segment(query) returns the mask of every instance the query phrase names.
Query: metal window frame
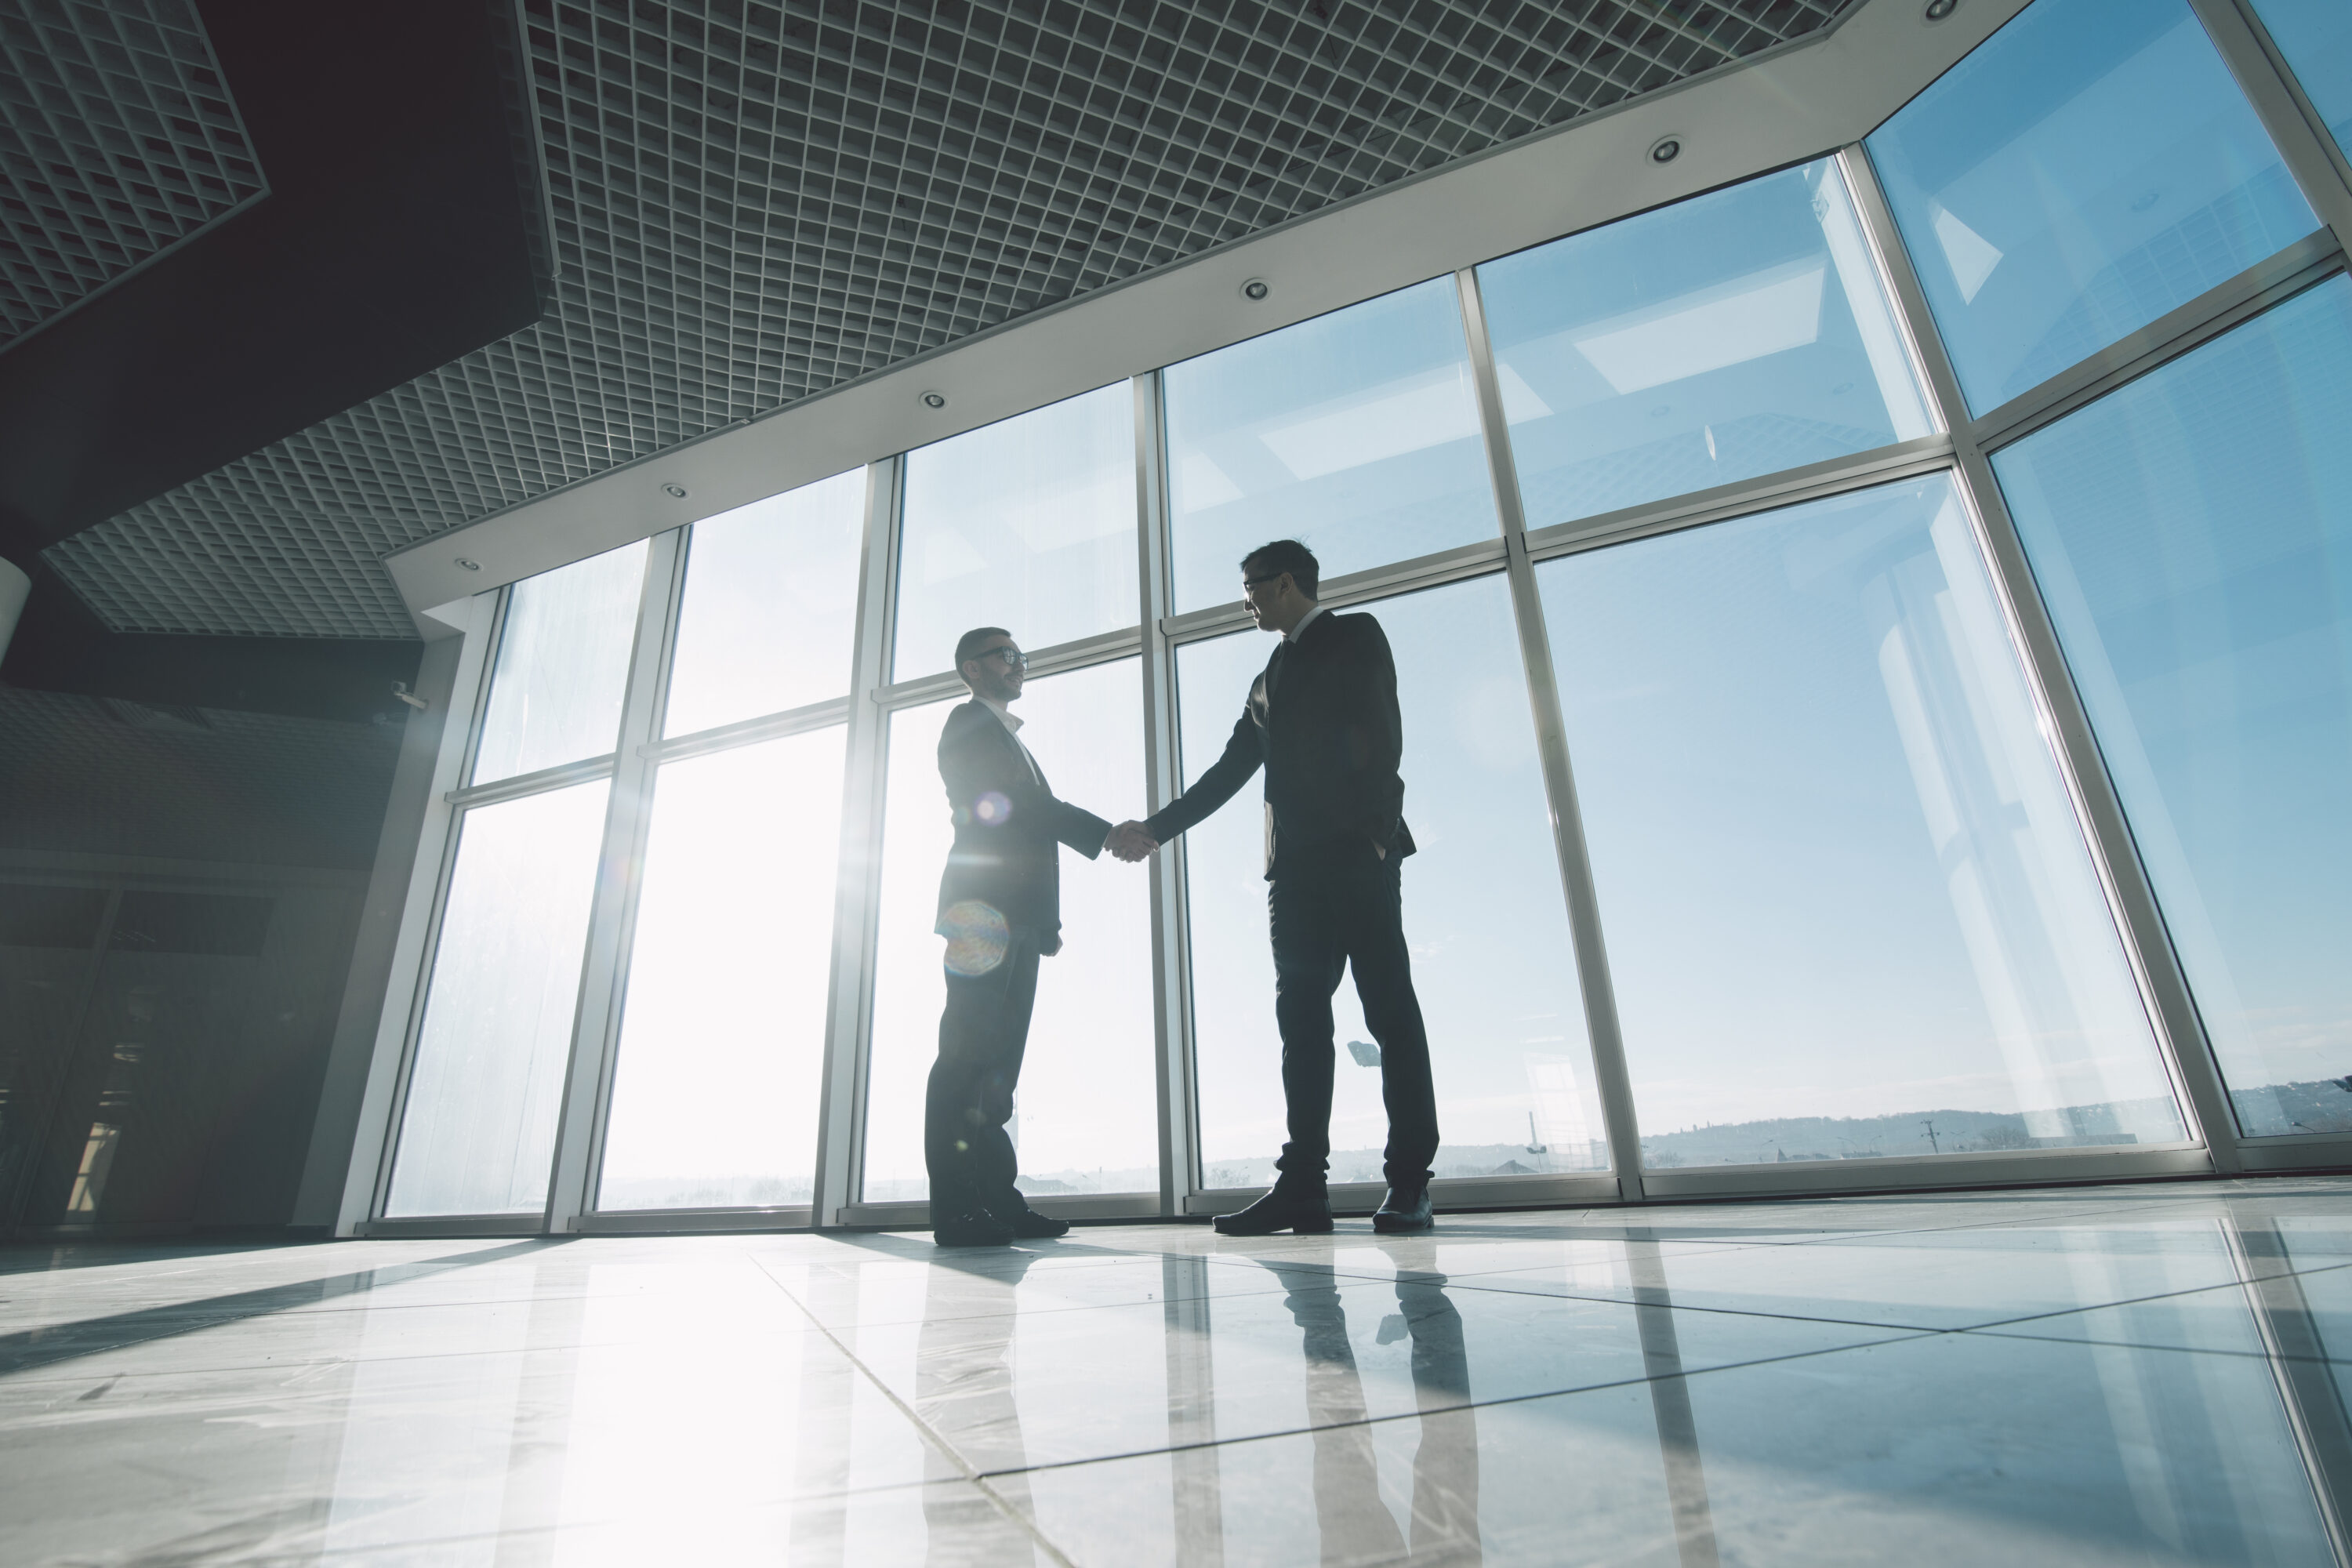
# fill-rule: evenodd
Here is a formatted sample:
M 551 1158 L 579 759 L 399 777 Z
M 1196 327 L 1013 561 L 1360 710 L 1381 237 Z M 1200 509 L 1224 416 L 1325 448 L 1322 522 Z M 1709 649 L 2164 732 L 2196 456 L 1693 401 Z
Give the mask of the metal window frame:
M 2352 1133 L 2245 1140 L 2082 702 L 1990 464 L 1992 454 L 2345 270 L 2352 231 L 2352 165 L 2322 122 L 2248 0 L 2189 0 L 2325 226 L 1981 417 L 1971 416 L 1863 143 L 1825 152 L 1847 184 L 1887 299 L 1940 430 L 1909 441 L 1532 531 L 1526 521 L 1475 266 L 1454 274 L 1500 536 L 1327 581 L 1326 605 L 1360 605 L 1496 572 L 1507 579 L 1612 1169 L 1544 1176 L 1440 1180 L 1440 1200 L 1479 1206 L 1616 1203 L 1801 1193 L 1873 1192 L 2313 1168 L 2344 1163 Z M 2179 1144 L 1647 1171 L 1535 569 L 1543 561 L 1940 471 L 1953 475 L 2193 1140 Z M 952 671 L 892 680 L 907 464 L 904 453 L 869 464 L 850 695 L 671 739 L 658 734 L 686 573 L 687 531 L 658 536 L 649 555 L 619 742 L 614 753 L 481 785 L 470 784 L 513 588 L 503 588 L 469 643 L 453 697 L 468 717 L 445 732 L 439 785 L 408 901 L 415 937 L 378 1040 L 391 1082 L 355 1143 L 342 1229 L 368 1234 L 510 1234 L 535 1229 L 629 1233 L 927 1223 L 927 1205 L 861 1199 L 889 729 L 893 714 L 962 692 Z M 595 1210 L 651 784 L 660 764 L 837 724 L 845 727 L 846 765 L 812 1203 L 724 1210 Z M 602 777 L 614 781 L 546 1214 L 383 1218 L 452 874 L 468 810 Z M 1175 614 L 1162 372 L 1133 375 L 1139 606 L 1136 625 L 1034 652 L 1032 671 L 1045 676 L 1139 657 L 1144 688 L 1146 797 L 1156 810 L 1182 789 L 1177 651 L 1250 626 L 1240 602 Z M 1149 867 L 1159 1192 L 1040 1198 L 1040 1208 L 1080 1217 L 1175 1216 L 1210 1212 L 1249 1195 L 1203 1188 L 1184 846 L 1180 839 Z M 1370 1207 L 1378 1188 L 1334 1190 L 1340 1207 Z

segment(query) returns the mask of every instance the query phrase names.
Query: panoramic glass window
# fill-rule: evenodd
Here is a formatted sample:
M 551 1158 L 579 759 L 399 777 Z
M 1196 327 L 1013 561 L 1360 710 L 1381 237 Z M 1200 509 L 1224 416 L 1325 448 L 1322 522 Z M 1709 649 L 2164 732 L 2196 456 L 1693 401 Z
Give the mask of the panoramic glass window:
M 1026 647 L 1040 648 L 1138 624 L 1139 610 L 1133 401 L 1130 384 L 1122 382 L 907 454 L 894 679 L 900 681 L 950 670 L 955 640 L 966 628 L 985 624 L 1012 627 Z
M 1823 160 L 1542 246 L 1480 267 L 1478 277 L 1528 528 L 1537 529 L 1927 435 L 1933 428 L 1843 179 L 1832 161 Z
M 1159 1174 L 1149 889 L 1146 870 L 1104 854 L 1092 861 L 1065 848 L 1060 856 L 1063 952 L 1043 962 L 1013 1125 L 1025 1194 L 1157 1190 Z M 953 831 L 935 755 L 952 700 L 892 715 L 871 1036 L 864 1191 L 866 1202 L 925 1198 L 929 1192 L 921 1145 L 924 1087 L 936 1055 L 945 990 L 942 940 L 935 932 L 938 892 Z M 1021 734 L 1057 796 L 1114 822 L 1146 816 L 1140 664 L 1129 658 L 1029 682 L 1014 712 L 1024 721 Z
M 566 1072 L 588 920 L 606 812 L 609 784 L 598 780 L 467 811 L 465 816 L 409 1084 L 386 1213 L 400 1215 L 526 1213 L 546 1202 L 561 1093 Z
M 1180 613 L 1232 602 L 1239 596 L 1237 563 L 1248 550 L 1276 538 L 1297 538 L 1316 551 L 1326 579 L 1495 537 L 1498 531 L 1454 283 L 1444 277 L 1169 367 L 1163 372 L 1175 608 Z
M 472 778 L 478 784 L 601 755 L 614 749 L 645 573 L 647 545 L 641 542 L 512 584 Z
M 849 690 L 866 495 L 866 471 L 860 468 L 698 522 L 690 531 L 685 582 L 663 733 L 682 735 L 840 697 Z
M 1371 605 L 1395 655 L 1404 734 L 1405 816 L 1419 848 L 1402 866 L 1403 922 L 1430 1040 L 1443 1142 L 1433 1167 L 1441 1178 L 1582 1171 L 1609 1165 L 1528 693 L 1506 578 L 1498 574 Z M 1185 837 L 1203 1181 L 1212 1189 L 1266 1184 L 1286 1134 L 1264 867 L 1262 776 Z M 1179 667 L 1182 753 L 1188 784 L 1217 759 L 1275 640 L 1255 631 L 1184 646 Z M 1333 1003 L 1338 1049 L 1330 1172 L 1333 1181 L 1380 1181 L 1386 1127 L 1376 1055 L 1350 981 L 1343 981 Z
M 1647 1165 L 1712 1164 L 2172 1142 L 2185 1135 L 2156 1042 L 1954 485 L 1942 475 L 1555 560 L 1538 567 Z
M 2255 11 L 2340 147 L 2352 156 L 2352 9 L 2338 0 L 2252 0 Z
M 2352 285 L 2339 277 L 2000 453 L 1994 462 L 2246 1133 L 2257 1136 L 2351 1130 L 2352 978 Z
M 1869 137 L 1867 145 L 1970 405 L 1979 414 L 2012 398 L 2314 230 L 2316 221 L 2186 0 L 2038 0 Z
M 635 925 L 597 1206 L 607 1209 L 806 1204 L 811 1198 L 832 952 L 845 730 L 836 726 L 664 765 L 659 771 Z

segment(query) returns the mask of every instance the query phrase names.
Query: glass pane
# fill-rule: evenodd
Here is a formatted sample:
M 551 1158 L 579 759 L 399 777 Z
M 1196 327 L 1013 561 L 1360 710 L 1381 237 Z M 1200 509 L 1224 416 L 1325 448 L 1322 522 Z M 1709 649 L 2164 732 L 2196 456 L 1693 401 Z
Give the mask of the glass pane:
M 2176 1141 L 2184 1133 L 2135 984 L 1953 483 L 1941 475 L 1559 560 L 1538 567 L 1648 1164 L 1729 1163 Z
M 607 1209 L 791 1205 L 811 1202 L 837 876 L 845 731 L 837 726 L 665 765 L 659 770 L 636 921 L 597 1206 Z
M 2255 11 L 2340 147 L 2352 156 L 2352 8 L 2339 0 L 2252 0 Z
M 907 455 L 894 679 L 904 680 L 950 669 L 956 638 L 975 625 L 1015 627 L 1024 647 L 1040 648 L 1138 624 L 1139 606 L 1132 385 L 1123 382 L 910 452 Z
M 2352 1096 L 2339 1080 L 2352 1063 L 2352 284 L 2337 278 L 1998 455 L 1996 467 L 2245 1131 L 2252 1136 L 2352 1130 Z
M 1238 600 L 1238 562 L 1247 551 L 1276 538 L 1297 538 L 1316 551 L 1326 579 L 1495 537 L 1498 533 L 1454 283 L 1451 277 L 1436 279 L 1169 367 L 1163 374 L 1176 609 L 1180 613 Z
M 1924 436 L 1932 426 L 1842 176 L 1826 159 L 1546 245 L 1478 268 L 1528 526 L 1540 528 Z
M 1867 143 L 1970 405 L 1981 413 L 2014 397 L 2314 230 L 2316 221 L 2185 0 L 2038 0 L 1873 134 Z
M 1605 1168 L 1609 1163 L 1521 658 L 1506 579 L 1497 574 L 1372 605 L 1397 658 L 1408 819 L 1420 850 L 1403 864 L 1404 924 L 1430 1043 L 1443 1136 L 1433 1173 L 1452 1177 Z M 1267 1184 L 1285 1137 L 1259 787 L 1255 784 L 1185 836 L 1203 1173 L 1211 1189 Z M 1250 685 L 1276 644 L 1255 631 L 1181 648 L 1181 743 L 1188 774 L 1196 776 L 1219 756 Z M 1332 1125 L 1331 1180 L 1379 1182 L 1387 1126 L 1377 1066 L 1360 1066 L 1348 1043 L 1370 1041 L 1352 984 L 1342 984 L 1333 1005 L 1339 1052 Z
M 663 733 L 682 735 L 839 697 L 849 690 L 866 495 L 866 473 L 862 468 L 704 521 L 693 525 Z
M 387 1213 L 395 1215 L 520 1213 L 544 1206 L 609 786 L 598 781 L 471 810 L 465 816 L 408 1091 Z
M 475 784 L 486 783 L 604 754 L 614 749 L 644 578 L 647 544 L 640 542 L 513 584 L 493 675 L 490 696 L 472 777 Z
M 1044 963 L 1012 1126 L 1026 1194 L 1157 1190 L 1159 1172 L 1148 879 L 1143 868 L 1065 851 L 1060 858 L 1064 951 Z M 936 755 L 951 701 L 897 712 L 891 721 L 863 1190 L 867 1202 L 925 1198 L 929 1193 L 921 1146 L 924 1088 L 936 1051 L 945 994 L 940 938 L 934 932 L 940 880 L 953 837 Z M 1017 711 L 1025 722 L 1020 733 L 1058 796 L 1115 822 L 1145 815 L 1140 668 L 1132 658 L 1028 682 Z

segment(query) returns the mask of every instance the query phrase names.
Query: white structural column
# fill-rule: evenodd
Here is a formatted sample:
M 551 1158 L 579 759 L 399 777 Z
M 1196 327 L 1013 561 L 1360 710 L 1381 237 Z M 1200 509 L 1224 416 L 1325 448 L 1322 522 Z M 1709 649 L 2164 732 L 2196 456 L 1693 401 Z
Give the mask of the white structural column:
M 842 1224 L 844 1208 L 858 1199 L 878 890 L 888 720 L 880 697 L 888 680 L 895 605 L 902 459 L 894 458 L 869 465 L 845 751 L 846 759 L 824 1059 L 819 1095 L 819 1131 L 813 1220 L 818 1227 Z
M 1145 724 L 1146 799 L 1150 811 L 1160 810 L 1182 790 L 1173 647 L 1164 627 L 1172 602 L 1164 438 L 1160 375 L 1156 371 L 1133 379 Z M 1181 837 L 1150 861 L 1156 1085 L 1160 1137 L 1160 1208 L 1162 1215 L 1181 1215 L 1199 1179 L 1182 843 Z
M 1455 273 L 1492 485 L 1507 549 L 1507 570 L 1542 765 L 1558 863 L 1566 899 L 1598 1093 L 1622 1202 L 1641 1202 L 1644 1196 L 1638 1124 L 1602 934 L 1596 889 L 1568 749 L 1552 657 L 1526 539 L 1525 521 L 1500 391 L 1474 268 Z
M 1933 402 L 1952 437 L 1956 469 L 2032 695 L 2078 816 L 2177 1089 L 2218 1172 L 2240 1170 L 2236 1123 L 2202 1026 L 2092 729 L 2006 505 L 1926 298 L 1864 148 L 1855 143 L 1839 155 L 1874 254 Z
M 651 809 L 656 767 L 649 744 L 658 733 L 664 672 L 683 566 L 685 530 L 673 530 L 650 539 L 616 745 L 608 809 L 590 917 L 544 1220 L 547 1234 L 571 1233 L 593 1201 L 594 1153 L 601 1144 L 600 1125 L 614 1055 L 626 963 L 625 940 L 633 917 Z

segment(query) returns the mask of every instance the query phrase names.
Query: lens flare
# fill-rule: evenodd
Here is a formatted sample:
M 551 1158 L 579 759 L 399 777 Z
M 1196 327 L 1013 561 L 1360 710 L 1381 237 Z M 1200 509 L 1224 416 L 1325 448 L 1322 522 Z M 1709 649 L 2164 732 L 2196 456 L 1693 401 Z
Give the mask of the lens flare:
M 1003 962 L 1009 944 L 1009 925 L 1002 912 L 982 900 L 970 900 L 951 905 L 941 919 L 938 931 L 947 939 L 944 964 L 949 973 L 969 978 L 988 973 Z
M 1001 826 L 1010 818 L 1013 809 L 1011 802 L 1003 794 L 991 791 L 983 794 L 974 802 L 973 814 L 977 820 L 986 826 Z

